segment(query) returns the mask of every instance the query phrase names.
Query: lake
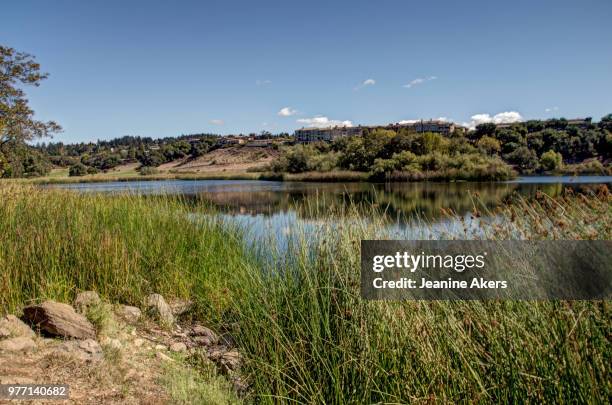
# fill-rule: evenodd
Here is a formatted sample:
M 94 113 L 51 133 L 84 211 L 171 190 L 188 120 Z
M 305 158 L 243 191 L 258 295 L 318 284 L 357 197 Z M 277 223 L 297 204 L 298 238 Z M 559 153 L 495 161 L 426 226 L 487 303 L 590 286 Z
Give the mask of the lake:
M 423 220 L 428 223 L 427 232 L 436 232 L 436 227 L 447 230 L 453 226 L 442 213 L 442 209 L 452 210 L 460 216 L 468 214 L 476 206 L 494 208 L 515 195 L 532 196 L 539 190 L 551 196 L 559 195 L 566 188 L 581 190 L 594 189 L 603 184 L 612 186 L 612 176 L 579 176 L 539 177 L 524 177 L 505 182 L 463 182 L 441 183 L 427 182 L 405 183 L 328 183 L 239 180 L 193 180 L 135 181 L 96 183 L 78 183 L 47 186 L 64 188 L 87 192 L 100 192 L 107 193 L 130 192 L 146 194 L 158 194 L 162 193 L 179 194 L 189 199 L 200 199 L 216 207 L 222 217 L 247 229 L 254 238 L 274 234 L 284 238 L 297 225 L 303 228 L 316 228 L 330 210 L 340 210 L 349 206 L 354 207 L 365 217 L 372 214 L 372 207 L 384 212 L 391 220 L 386 231 L 391 231 L 396 238 L 429 238 L 432 234 L 424 234 Z

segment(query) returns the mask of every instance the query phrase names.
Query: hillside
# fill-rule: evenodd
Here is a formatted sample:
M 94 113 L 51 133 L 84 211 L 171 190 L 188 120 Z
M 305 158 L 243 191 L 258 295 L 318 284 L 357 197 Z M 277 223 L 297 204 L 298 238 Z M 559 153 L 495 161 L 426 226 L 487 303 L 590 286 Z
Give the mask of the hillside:
M 165 172 L 169 171 L 182 173 L 193 172 L 217 172 L 221 171 L 244 172 L 266 166 L 279 156 L 279 151 L 271 147 L 255 147 L 233 146 L 231 147 L 216 149 L 196 158 L 188 158 L 176 160 L 159 166 L 158 168 L 161 172 Z

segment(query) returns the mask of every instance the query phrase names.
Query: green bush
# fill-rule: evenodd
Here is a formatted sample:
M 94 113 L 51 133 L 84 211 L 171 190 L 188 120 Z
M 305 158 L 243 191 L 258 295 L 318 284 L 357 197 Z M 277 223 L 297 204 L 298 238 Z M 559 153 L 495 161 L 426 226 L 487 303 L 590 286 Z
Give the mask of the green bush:
M 86 166 L 81 163 L 79 163 L 72 165 L 69 169 L 69 176 L 74 177 L 83 176 L 89 173 L 87 171 L 87 166 Z
M 140 175 L 146 176 L 149 175 L 154 175 L 159 173 L 159 171 L 157 168 L 149 166 L 141 166 L 139 170 Z
M 558 152 L 552 151 L 554 150 L 550 150 L 544 153 L 543 153 L 540 160 L 540 164 L 543 170 L 547 170 L 550 171 L 562 168 L 562 155 Z

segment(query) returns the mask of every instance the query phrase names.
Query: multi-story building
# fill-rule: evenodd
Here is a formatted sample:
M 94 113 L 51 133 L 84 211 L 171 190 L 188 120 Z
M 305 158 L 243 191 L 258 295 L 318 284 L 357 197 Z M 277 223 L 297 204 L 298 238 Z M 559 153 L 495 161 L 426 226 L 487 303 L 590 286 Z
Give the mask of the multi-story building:
M 447 136 L 451 135 L 457 130 L 465 130 L 465 128 L 452 122 L 437 120 L 421 120 L 419 121 L 390 124 L 383 126 L 368 126 L 346 127 L 310 128 L 302 128 L 295 131 L 295 141 L 299 143 L 320 142 L 330 142 L 341 137 L 361 135 L 365 129 L 375 129 L 379 128 L 393 130 L 397 132 L 402 129 L 409 129 L 420 133 L 429 132 L 438 133 Z
M 358 127 L 336 126 L 337 127 L 317 128 L 303 128 L 296 130 L 294 135 L 296 142 L 303 143 L 324 141 L 329 142 L 341 137 L 361 135 L 363 132 L 363 127 Z
M 426 132 L 430 132 L 437 133 L 448 136 L 454 132 L 459 126 L 452 122 L 439 120 L 421 120 L 413 122 L 389 124 L 384 128 L 389 129 L 397 131 L 401 129 L 410 129 L 420 133 Z

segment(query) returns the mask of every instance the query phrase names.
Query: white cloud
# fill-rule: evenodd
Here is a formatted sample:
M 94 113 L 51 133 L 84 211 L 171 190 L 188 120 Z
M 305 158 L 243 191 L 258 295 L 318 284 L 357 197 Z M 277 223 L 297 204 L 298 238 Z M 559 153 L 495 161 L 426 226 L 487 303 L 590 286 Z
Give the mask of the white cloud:
M 515 123 L 523 121 L 521 114 L 515 111 L 510 111 L 508 112 L 503 112 L 496 114 L 492 116 L 486 113 L 476 114 L 471 117 L 471 121 L 463 124 L 469 128 L 474 128 L 478 125 L 486 123 L 502 124 L 505 123 Z
M 372 86 L 376 84 L 376 80 L 371 78 L 364 80 L 363 82 L 355 87 L 354 90 L 357 91 L 364 87 L 368 86 Z
M 404 88 L 411 88 L 429 81 L 435 80 L 438 78 L 435 76 L 427 76 L 429 77 L 421 78 L 417 78 L 411 81 L 407 84 L 403 85 Z
M 255 82 L 257 86 L 262 86 L 267 85 L 272 83 L 272 81 L 270 80 L 259 80 L 259 79 Z
M 408 119 L 410 120 L 405 120 L 399 121 L 399 124 L 405 125 L 406 124 L 413 124 L 421 121 L 421 119 Z M 435 121 L 449 122 L 450 121 L 448 118 L 444 117 L 440 117 L 432 119 Z M 430 119 L 425 120 L 425 119 L 422 121 L 427 121 Z
M 291 115 L 295 115 L 299 112 L 297 110 L 293 109 L 290 107 L 284 107 L 276 114 L 283 117 L 293 116 Z
M 297 122 L 305 126 L 310 127 L 326 127 L 339 126 L 352 127 L 353 123 L 348 120 L 343 121 L 337 120 L 331 120 L 327 117 L 323 116 L 315 116 L 317 117 L 298 119 Z
M 558 111 L 559 109 L 559 107 L 557 106 L 553 106 L 555 107 L 550 107 L 545 109 L 545 112 L 549 112 Z
M 220 119 L 213 119 L 209 121 L 210 124 L 217 125 L 224 125 L 224 121 Z

